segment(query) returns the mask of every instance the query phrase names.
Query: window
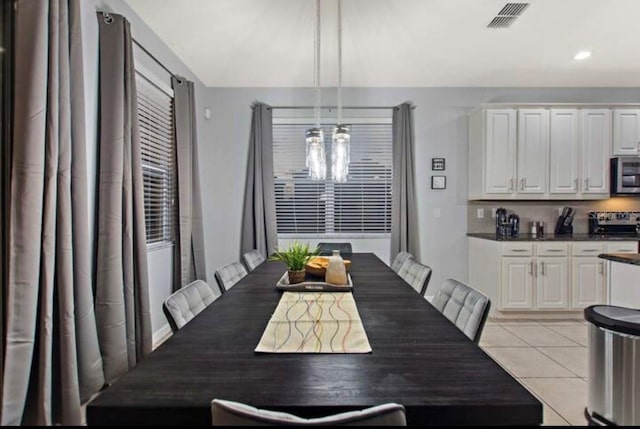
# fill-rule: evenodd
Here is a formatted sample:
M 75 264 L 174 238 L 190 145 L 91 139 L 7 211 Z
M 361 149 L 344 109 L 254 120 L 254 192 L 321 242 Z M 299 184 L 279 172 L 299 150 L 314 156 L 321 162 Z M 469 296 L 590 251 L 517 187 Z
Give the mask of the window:
M 327 181 L 313 181 L 308 178 L 308 170 L 305 166 L 306 147 L 304 137 L 305 130 L 312 127 L 312 120 L 303 121 L 274 118 L 273 129 L 274 179 L 276 202 L 277 228 L 280 236 L 310 234 L 316 236 L 354 236 L 390 233 L 391 219 L 392 151 L 392 127 L 390 119 L 378 118 L 372 121 L 344 121 L 351 124 L 351 137 L 349 175 L 346 183 L 335 183 L 330 180 L 331 138 L 333 124 L 323 125 L 327 158 Z
M 175 237 L 176 211 L 175 199 L 176 193 L 176 145 L 174 127 L 173 102 L 173 92 L 167 85 L 160 82 L 148 73 L 142 72 L 136 69 L 136 80 L 138 100 L 138 116 L 140 129 L 142 152 L 142 164 L 144 188 L 145 213 L 147 244 L 152 245 L 173 243 Z

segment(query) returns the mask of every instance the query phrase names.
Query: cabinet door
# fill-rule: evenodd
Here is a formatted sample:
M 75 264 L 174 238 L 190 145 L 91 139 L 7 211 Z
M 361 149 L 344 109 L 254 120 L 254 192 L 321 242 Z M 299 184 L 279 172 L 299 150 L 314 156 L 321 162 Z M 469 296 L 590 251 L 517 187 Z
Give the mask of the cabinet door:
M 613 112 L 613 156 L 638 155 L 640 142 L 640 110 L 636 109 L 615 109 Z
M 552 194 L 567 194 L 566 197 L 577 196 L 579 183 L 579 118 L 577 109 L 550 109 L 550 125 L 549 178 L 550 183 L 548 191 Z
M 485 192 L 488 194 L 513 194 L 514 190 L 515 170 L 516 130 L 516 113 L 515 109 L 488 109 L 486 112 L 486 128 L 485 177 Z
M 564 257 L 539 257 L 537 260 L 537 266 L 538 270 L 536 280 L 536 305 L 538 309 L 564 309 L 568 308 L 568 299 L 569 265 L 568 258 Z
M 609 194 L 609 178 L 608 169 L 611 150 L 612 126 L 611 111 L 608 109 L 583 109 L 581 117 L 582 122 L 581 131 L 581 173 L 582 179 L 581 190 L 582 194 Z
M 519 258 L 521 257 L 502 257 L 501 299 L 502 309 L 533 309 L 533 279 L 534 273 L 533 258 L 529 257 Z
M 605 285 L 605 266 L 604 268 L 605 261 L 596 257 L 574 257 L 572 263 L 572 307 L 576 309 L 582 309 L 588 306 L 598 304 L 606 304 Z
M 547 193 L 547 164 L 549 140 L 549 111 L 545 109 L 518 109 L 517 170 L 517 194 L 537 194 L 541 195 Z

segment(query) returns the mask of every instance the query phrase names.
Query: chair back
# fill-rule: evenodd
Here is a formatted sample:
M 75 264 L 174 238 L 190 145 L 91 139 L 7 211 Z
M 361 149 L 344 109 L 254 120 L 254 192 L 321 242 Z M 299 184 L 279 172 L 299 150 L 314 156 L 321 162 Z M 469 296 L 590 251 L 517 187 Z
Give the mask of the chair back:
M 321 242 L 318 244 L 319 254 L 325 256 L 332 255 L 333 250 L 339 250 L 341 255 L 341 256 L 350 258 L 352 253 L 352 246 L 350 242 L 335 243 Z
M 201 280 L 196 280 L 170 295 L 163 304 L 163 310 L 174 333 L 180 329 L 201 312 L 217 298 L 213 291 L 208 284 Z
M 253 271 L 256 267 L 263 263 L 267 258 L 257 250 L 252 250 L 252 251 L 245 253 L 242 257 L 244 263 L 249 272 Z
M 405 408 L 401 404 L 391 403 L 385 404 L 357 411 L 352 411 L 319 418 L 305 419 L 291 414 L 260 409 L 241 403 L 230 401 L 215 399 L 211 403 L 212 413 L 212 426 L 272 426 L 276 425 L 323 426 L 345 425 L 354 426 L 406 426 Z
M 215 277 L 220 287 L 221 292 L 223 293 L 230 289 L 234 285 L 248 274 L 248 273 L 244 266 L 239 262 L 233 262 L 220 267 L 215 273 Z
M 432 273 L 431 268 L 417 262 L 413 259 L 406 259 L 405 261 L 398 271 L 398 275 L 409 284 L 420 294 L 424 296 Z
M 399 253 L 398 253 L 391 265 L 391 268 L 397 273 L 407 259 L 414 259 L 414 256 L 408 252 L 403 251 Z
M 453 323 L 466 335 L 476 343 L 479 342 L 491 305 L 489 298 L 472 287 L 453 279 L 447 279 L 435 296 L 431 304 Z

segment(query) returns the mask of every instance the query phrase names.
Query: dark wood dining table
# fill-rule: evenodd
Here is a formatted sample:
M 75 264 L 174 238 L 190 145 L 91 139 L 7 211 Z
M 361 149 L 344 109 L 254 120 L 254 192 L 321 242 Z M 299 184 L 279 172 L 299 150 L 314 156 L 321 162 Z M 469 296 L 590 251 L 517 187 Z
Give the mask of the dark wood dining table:
M 139 424 L 170 425 L 211 425 L 210 401 L 215 398 L 239 401 L 261 408 L 290 412 L 307 418 L 363 408 L 388 402 L 396 402 L 405 405 L 408 425 L 472 424 L 493 425 L 542 424 L 542 406 L 539 401 L 374 254 L 354 253 L 350 270 L 355 301 L 373 351 L 367 354 L 301 354 L 259 353 L 253 352 L 283 292 L 274 287 L 286 269 L 282 263 L 269 261 L 262 264 L 202 312 L 113 385 L 107 388 L 87 406 L 87 424 L 92 425 Z

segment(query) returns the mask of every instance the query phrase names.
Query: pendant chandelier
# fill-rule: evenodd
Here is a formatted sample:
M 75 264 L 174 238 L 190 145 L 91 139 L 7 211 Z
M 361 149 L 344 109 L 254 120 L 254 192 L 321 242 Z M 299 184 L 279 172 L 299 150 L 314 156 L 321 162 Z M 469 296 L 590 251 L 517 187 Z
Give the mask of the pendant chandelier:
M 315 126 L 307 130 L 305 134 L 306 142 L 306 166 L 309 171 L 309 176 L 311 180 L 326 180 L 326 160 L 324 140 L 324 136 L 320 122 L 321 97 L 320 80 L 320 0 L 315 0 L 315 27 L 314 46 L 315 50 L 314 61 L 314 71 L 315 101 L 314 108 Z
M 346 182 L 348 173 L 348 168 L 350 160 L 350 128 L 342 123 L 342 37 L 341 0 L 338 0 L 337 4 L 338 14 L 337 23 L 338 35 L 338 78 L 337 101 L 337 124 L 333 131 L 332 140 L 331 174 L 332 180 L 336 182 Z

